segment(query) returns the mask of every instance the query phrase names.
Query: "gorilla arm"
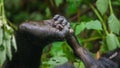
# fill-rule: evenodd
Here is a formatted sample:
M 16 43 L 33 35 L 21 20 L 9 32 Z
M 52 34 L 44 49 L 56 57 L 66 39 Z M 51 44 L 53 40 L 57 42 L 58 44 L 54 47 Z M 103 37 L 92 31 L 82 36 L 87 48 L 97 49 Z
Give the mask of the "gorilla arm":
M 101 58 L 97 60 L 93 57 L 92 57 L 90 53 L 78 43 L 77 38 L 76 38 L 72 29 L 70 29 L 70 31 L 68 32 L 71 32 L 67 35 L 66 39 L 68 44 L 70 45 L 74 52 L 76 56 L 80 58 L 83 62 L 84 63 L 86 68 L 118 68 L 118 65 L 112 61 L 108 58 L 104 57 L 101 57 Z
M 13 56 L 11 61 L 6 62 L 2 68 L 39 68 L 40 64 L 40 60 L 42 53 L 43 48 L 49 44 L 50 43 L 57 41 L 63 41 L 66 35 L 69 31 L 69 25 L 65 18 L 64 17 L 59 15 L 55 15 L 52 19 L 40 21 L 31 21 L 22 23 L 19 27 L 18 32 L 17 30 L 16 35 L 17 49 L 18 49 L 16 53 L 13 53 Z
M 66 38 L 67 42 L 71 47 L 73 50 L 76 56 L 80 58 L 83 62 L 84 63 L 86 68 L 99 68 L 97 65 L 97 63 L 93 57 L 91 56 L 89 52 L 78 43 L 77 39 L 74 34 L 74 32 L 70 32 Z M 73 31 L 71 28 L 70 31 Z

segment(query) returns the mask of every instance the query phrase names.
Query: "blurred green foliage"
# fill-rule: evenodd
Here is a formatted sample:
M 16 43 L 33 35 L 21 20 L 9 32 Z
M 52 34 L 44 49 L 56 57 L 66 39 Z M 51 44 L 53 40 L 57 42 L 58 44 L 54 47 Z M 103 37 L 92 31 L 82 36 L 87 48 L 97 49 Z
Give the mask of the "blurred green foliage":
M 4 63 L 5 59 L 6 61 L 7 56 L 10 61 L 12 58 L 12 50 L 11 46 L 13 46 L 16 52 L 17 50 L 16 43 L 15 39 L 14 32 L 13 28 L 9 25 L 7 19 L 5 15 L 4 4 L 4 0 L 0 0 L 0 65 L 1 67 Z
M 120 46 L 120 23 L 119 18 L 120 20 L 120 0 L 5 0 L 5 13 L 7 17 L 8 20 L 13 24 L 17 26 L 21 23 L 27 20 L 43 20 L 52 18 L 55 14 L 59 14 L 65 16 L 70 22 L 72 27 L 75 31 L 75 33 L 79 41 L 82 45 L 84 47 L 88 49 L 91 53 L 95 54 L 95 58 L 97 56 L 96 53 L 99 52 L 100 52 L 100 54 L 107 52 L 116 48 Z M 48 46 L 44 49 L 42 57 L 42 67 L 45 68 L 52 68 L 54 64 L 55 65 L 56 65 L 64 63 L 68 61 L 73 62 L 76 67 L 77 68 L 84 68 L 84 66 L 82 62 L 74 56 L 72 49 L 68 46 L 66 42 L 55 42 L 57 43 L 53 43 L 52 46 Z M 14 28 L 13 25 L 12 27 Z M 1 37 L 0 39 L 1 41 Z

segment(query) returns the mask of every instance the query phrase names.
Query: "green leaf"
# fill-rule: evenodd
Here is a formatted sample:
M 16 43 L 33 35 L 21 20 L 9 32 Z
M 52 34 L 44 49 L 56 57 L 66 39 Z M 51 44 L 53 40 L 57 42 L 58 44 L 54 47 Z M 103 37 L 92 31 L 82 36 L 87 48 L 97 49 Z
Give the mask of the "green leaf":
M 69 60 L 65 57 L 60 56 L 56 56 L 51 58 L 50 59 L 48 62 L 48 64 L 53 65 L 59 65 L 64 63 L 68 61 Z
M 10 33 L 9 33 L 5 31 L 5 38 L 6 38 L 4 43 L 6 44 L 4 44 L 6 47 L 6 53 L 9 59 L 11 60 L 12 58 L 11 45 L 11 37 Z
M 80 62 L 80 64 L 79 68 L 85 68 L 84 63 L 82 62 Z
M 110 51 L 115 49 L 120 46 L 120 44 L 117 37 L 115 37 L 117 36 L 111 33 L 112 34 L 109 34 L 106 36 L 106 40 L 107 46 Z
M 80 45 L 81 43 L 82 45 L 82 39 L 79 37 L 77 37 L 77 39 Z
M 63 42 L 54 42 L 56 43 L 52 43 L 52 47 L 50 53 L 52 56 L 56 56 L 57 54 L 57 56 L 64 55 L 64 54 L 61 44 L 62 46 Z
M 46 8 L 45 12 L 46 10 L 46 15 L 48 18 L 51 14 L 50 13 L 50 9 L 48 8 Z
M 13 17 L 14 21 L 15 22 L 19 22 L 17 21 L 22 22 L 24 20 L 28 20 L 30 16 L 29 16 L 28 12 L 22 12 L 21 10 L 21 12 L 17 14 Z M 33 16 L 33 18 L 34 18 L 34 17 Z M 39 20 L 40 20 L 40 19 L 39 18 Z
M 3 21 L 1 20 L 2 16 L 0 16 L 0 29 L 3 25 Z
M 43 16 L 38 12 L 33 12 L 30 16 L 31 21 L 32 20 L 36 20 L 37 21 L 42 20 Z
M 120 22 L 119 21 L 114 14 L 111 14 L 109 18 L 108 19 L 108 23 L 110 30 L 114 33 L 119 34 L 120 30 Z
M 109 2 L 108 0 L 97 0 L 96 4 L 97 8 L 100 12 L 102 15 L 107 11 Z
M 100 41 L 101 47 L 99 51 L 102 53 L 106 53 L 108 51 L 108 47 L 106 46 L 106 42 L 105 41 L 101 41 L 101 43 Z
M 100 22 L 101 21 L 96 20 L 94 21 L 90 21 L 85 24 L 87 25 L 85 25 L 87 29 L 93 29 L 98 30 L 102 30 L 102 26 Z
M 73 27 L 73 30 L 76 26 L 77 25 L 76 22 L 71 22 L 70 25 L 72 29 Z
M 115 0 L 117 1 L 112 1 L 112 4 L 115 6 L 120 6 L 120 0 Z
M 75 35 L 77 35 L 81 33 L 85 28 L 85 23 L 84 22 L 80 23 L 80 24 L 76 26 Z
M 7 41 L 6 39 L 6 53 L 10 61 L 11 59 L 12 61 L 12 57 L 11 46 L 11 35 Z
M 5 41 L 3 41 L 3 43 L 0 47 L 0 62 L 1 66 L 2 66 L 6 59 L 6 52 Z
M 62 47 L 60 46 L 64 43 L 62 42 L 55 42 L 51 44 L 55 47 Z
M 0 26 L 0 46 L 1 46 L 3 38 L 3 30 Z
M 55 0 L 57 7 L 59 7 L 59 5 L 64 1 L 62 0 Z
M 15 37 L 13 34 L 12 39 L 12 45 L 14 48 L 16 53 L 17 50 L 17 47 Z
M 77 5 L 74 3 L 70 3 L 70 5 L 66 8 L 66 12 L 67 16 L 71 15 L 77 12 Z
M 82 2 L 82 0 L 67 0 L 68 5 L 69 4 L 74 3 L 78 5 L 80 5 Z

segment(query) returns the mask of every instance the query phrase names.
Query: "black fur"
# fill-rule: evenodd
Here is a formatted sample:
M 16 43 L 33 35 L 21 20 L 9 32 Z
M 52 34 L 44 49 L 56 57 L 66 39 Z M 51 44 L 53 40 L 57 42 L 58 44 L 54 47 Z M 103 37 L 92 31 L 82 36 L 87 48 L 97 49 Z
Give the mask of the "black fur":
M 3 68 L 39 68 L 40 64 L 40 60 L 43 48 L 47 45 L 53 42 L 58 41 L 63 41 L 68 32 L 69 28 L 69 24 L 66 19 L 62 16 L 58 15 L 55 15 L 53 18 L 53 19 L 41 21 L 39 22 L 26 22 L 20 25 L 19 28 L 19 29 L 16 34 L 17 50 L 18 48 L 17 53 L 14 53 L 13 56 L 12 61 L 7 61 L 3 66 Z
M 119 61 L 120 53 L 120 49 L 117 50 L 119 51 L 116 50 L 112 52 L 111 51 L 109 55 L 108 53 L 108 57 L 104 56 L 99 59 L 98 60 L 93 57 L 89 52 L 90 51 L 88 51 L 83 47 L 81 46 L 76 38 L 75 34 L 74 36 L 74 31 L 73 31 L 70 33 L 69 34 L 66 38 L 68 44 L 70 45 L 74 52 L 77 57 L 82 60 L 85 65 L 86 68 L 120 68 L 118 66 L 120 63 L 119 64 L 120 60 Z M 114 53 L 118 52 L 117 53 L 117 54 Z
M 105 57 L 110 60 L 117 64 L 118 66 L 118 68 L 120 68 L 120 48 L 118 48 L 113 51 L 108 52 L 108 53 L 103 55 L 103 57 Z
M 40 60 L 42 53 L 43 48 L 47 45 L 53 42 L 58 41 L 63 41 L 69 33 L 69 28 L 70 28 L 69 24 L 66 19 L 62 16 L 58 15 L 55 15 L 53 18 L 53 19 L 41 21 L 39 22 L 26 22 L 20 25 L 19 29 L 16 33 L 17 49 L 18 47 L 17 53 L 13 53 L 13 56 L 12 61 L 9 61 L 9 60 L 4 64 L 2 68 L 39 68 L 40 64 Z M 77 39 L 73 36 L 67 38 L 67 41 L 76 54 L 79 53 L 81 54 L 76 55 L 83 61 L 86 67 L 87 68 L 120 68 L 120 49 L 116 49 L 116 50 L 109 53 L 108 53 L 102 57 L 98 60 L 94 59 L 87 50 L 82 47 L 80 47 L 80 50 L 79 49 L 78 48 L 80 44 L 78 43 Z M 65 63 L 65 64 L 57 66 L 54 67 L 56 68 L 75 68 L 73 64 L 71 63 Z

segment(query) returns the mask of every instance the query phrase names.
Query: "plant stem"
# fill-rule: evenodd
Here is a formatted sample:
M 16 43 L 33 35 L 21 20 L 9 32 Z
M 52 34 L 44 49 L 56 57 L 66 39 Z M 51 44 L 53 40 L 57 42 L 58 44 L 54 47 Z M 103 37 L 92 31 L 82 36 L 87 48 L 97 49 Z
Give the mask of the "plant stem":
M 7 23 L 5 13 L 4 4 L 4 0 L 1 0 L 1 13 L 4 26 L 5 25 L 7 25 Z
M 109 2 L 110 14 L 113 14 L 112 3 L 111 5 L 111 0 L 109 0 Z
M 2 2 L 0 0 L 0 16 L 2 16 Z
M 98 39 L 102 39 L 104 37 L 94 37 L 90 38 L 87 39 L 81 41 L 83 42 L 88 42 L 93 41 Z
M 103 26 L 104 31 L 107 36 L 108 32 L 104 21 L 96 9 L 90 4 L 89 4 L 92 9 L 97 16 L 101 22 L 101 23 Z

